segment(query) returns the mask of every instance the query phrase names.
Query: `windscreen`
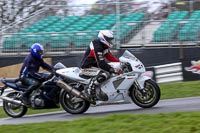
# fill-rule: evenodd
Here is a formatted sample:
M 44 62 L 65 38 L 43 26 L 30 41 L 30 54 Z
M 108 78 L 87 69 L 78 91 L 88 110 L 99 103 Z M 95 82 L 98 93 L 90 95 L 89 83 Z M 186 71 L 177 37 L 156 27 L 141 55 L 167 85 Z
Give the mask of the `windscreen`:
M 60 62 L 58 62 L 55 66 L 54 64 L 54 69 L 57 69 L 55 70 L 66 68 L 66 66 Z
M 123 56 L 125 58 L 131 59 L 135 59 L 135 56 L 132 54 L 127 50 L 123 53 L 122 57 Z

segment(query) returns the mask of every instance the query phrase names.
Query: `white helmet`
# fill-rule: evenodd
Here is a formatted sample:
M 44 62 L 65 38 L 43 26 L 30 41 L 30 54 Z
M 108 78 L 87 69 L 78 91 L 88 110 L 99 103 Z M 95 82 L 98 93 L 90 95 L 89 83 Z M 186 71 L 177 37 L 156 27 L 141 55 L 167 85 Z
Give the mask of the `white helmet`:
M 102 43 L 104 43 L 107 47 L 111 48 L 112 46 L 112 41 L 114 38 L 113 32 L 109 30 L 100 30 L 98 36 L 98 37 Z

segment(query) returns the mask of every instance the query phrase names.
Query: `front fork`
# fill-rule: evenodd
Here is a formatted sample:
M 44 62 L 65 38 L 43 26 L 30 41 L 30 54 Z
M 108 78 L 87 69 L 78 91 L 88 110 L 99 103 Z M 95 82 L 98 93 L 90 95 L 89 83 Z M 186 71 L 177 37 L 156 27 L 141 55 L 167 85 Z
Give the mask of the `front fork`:
M 139 91 L 142 95 L 143 96 L 145 96 L 146 92 L 144 88 L 141 88 L 141 87 L 137 81 L 134 82 L 136 87 L 137 87 Z
M 146 76 L 141 76 L 134 81 L 136 86 L 137 86 L 138 89 L 140 93 L 144 96 L 146 95 L 146 92 L 144 88 L 145 82 L 147 80 L 152 79 L 150 77 Z

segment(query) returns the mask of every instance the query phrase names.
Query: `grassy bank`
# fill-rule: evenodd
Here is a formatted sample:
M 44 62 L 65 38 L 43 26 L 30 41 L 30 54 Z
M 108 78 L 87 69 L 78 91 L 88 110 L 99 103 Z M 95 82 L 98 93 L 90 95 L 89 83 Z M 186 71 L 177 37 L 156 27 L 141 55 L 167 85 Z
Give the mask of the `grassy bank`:
M 189 97 L 196 96 L 200 96 L 200 81 L 194 81 L 190 82 L 183 82 L 167 83 L 159 84 L 161 91 L 161 99 L 165 99 L 178 98 Z M 49 112 L 62 110 L 62 108 L 58 109 L 51 109 L 39 110 L 35 110 L 29 109 L 27 115 L 30 114 L 34 114 L 46 112 Z M 7 116 L 4 112 L 2 108 L 0 108 L 0 118 L 7 117 Z
M 189 112 L 185 113 L 180 113 L 158 114 L 149 115 L 141 114 L 117 114 L 99 118 L 85 118 L 68 122 L 70 121 L 60 122 L 50 122 L 35 124 L 22 124 L 13 126 L 5 125 L 0 126 L 0 128 L 1 132 L 12 133 L 23 133 L 21 132 L 30 133 L 34 133 L 38 132 L 43 133 L 94 133 L 198 133 L 200 130 L 200 119 L 197 119 L 200 117 L 200 113 L 198 112 Z
M 159 84 L 161 91 L 161 99 L 165 99 L 178 98 L 191 97 L 196 96 L 200 96 L 200 81 L 191 81 L 189 82 L 179 82 L 169 83 L 165 83 Z

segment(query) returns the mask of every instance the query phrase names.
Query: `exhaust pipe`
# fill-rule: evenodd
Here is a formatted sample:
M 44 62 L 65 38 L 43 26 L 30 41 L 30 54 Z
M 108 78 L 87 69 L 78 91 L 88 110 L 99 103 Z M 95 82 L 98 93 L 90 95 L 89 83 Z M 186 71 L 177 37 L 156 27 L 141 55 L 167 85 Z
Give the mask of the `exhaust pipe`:
M 2 96 L 0 96 L 0 100 L 1 99 L 5 101 L 13 104 L 21 105 L 25 106 L 24 105 L 21 101 L 17 100 L 14 100 L 8 97 Z
M 61 88 L 62 88 L 71 94 L 77 97 L 85 99 L 85 98 L 81 93 L 81 92 L 75 89 L 64 82 L 60 80 L 58 80 L 56 84 Z

